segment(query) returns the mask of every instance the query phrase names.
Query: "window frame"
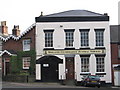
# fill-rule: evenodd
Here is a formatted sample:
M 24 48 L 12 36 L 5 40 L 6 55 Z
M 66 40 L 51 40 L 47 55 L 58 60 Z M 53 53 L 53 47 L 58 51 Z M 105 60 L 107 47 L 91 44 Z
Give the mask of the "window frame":
M 89 33 L 90 29 L 79 29 L 80 33 L 80 46 L 83 47 L 89 47 Z
M 72 47 L 74 47 L 74 29 L 65 29 L 65 45 L 67 48 Z
M 22 62 L 23 68 L 24 69 L 29 69 L 30 67 L 31 57 L 22 57 L 22 60 L 23 64 Z M 27 64 L 29 64 L 26 68 L 25 64 L 27 62 Z M 27 60 L 28 60 L 29 61 L 27 61 Z
M 84 73 L 88 72 L 86 73 L 90 72 L 90 58 L 88 57 L 81 57 L 81 72 L 83 73 L 86 72 Z M 82 59 L 83 59 L 83 60 L 82 61 Z
M 96 57 L 96 72 L 105 72 L 105 57 Z M 97 60 L 100 59 L 99 61 Z
M 31 39 L 26 39 L 25 39 L 22 41 L 23 45 L 23 51 L 30 51 L 30 49 Z M 29 44 L 28 41 L 28 40 L 29 40 Z M 27 47 L 27 48 L 26 49 L 26 47 Z
M 44 30 L 44 33 L 45 37 L 44 35 L 45 42 L 44 46 L 47 48 L 48 46 L 48 48 L 53 47 L 53 31 L 55 30 Z
M 95 29 L 95 38 L 96 46 L 104 46 L 104 30 L 106 29 Z

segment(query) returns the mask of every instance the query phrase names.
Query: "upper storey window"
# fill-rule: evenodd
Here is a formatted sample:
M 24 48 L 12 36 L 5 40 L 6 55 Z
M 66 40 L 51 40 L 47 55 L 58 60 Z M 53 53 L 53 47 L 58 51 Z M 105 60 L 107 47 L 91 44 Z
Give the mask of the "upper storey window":
M 96 46 L 104 46 L 104 29 L 95 29 L 96 39 Z
M 53 30 L 44 30 L 45 36 L 45 47 L 53 47 Z
M 89 46 L 89 29 L 80 29 L 80 34 L 81 42 L 81 46 Z
M 23 51 L 29 51 L 30 49 L 30 39 L 27 39 L 23 40 Z
M 72 29 L 66 29 L 65 32 L 66 41 L 65 42 L 66 47 L 73 47 L 74 37 L 74 30 Z

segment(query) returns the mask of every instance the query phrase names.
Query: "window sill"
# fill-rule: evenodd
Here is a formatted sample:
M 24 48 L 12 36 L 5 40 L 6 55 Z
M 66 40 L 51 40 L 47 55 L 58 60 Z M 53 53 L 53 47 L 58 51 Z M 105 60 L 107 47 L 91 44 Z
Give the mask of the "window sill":
M 25 51 L 30 51 L 30 49 L 28 50 L 22 50 Z
M 52 47 L 46 47 L 42 50 L 54 50 L 54 48 Z
M 26 67 L 22 68 L 25 70 L 29 70 L 29 67 L 24 68 Z
M 80 75 L 91 75 L 91 73 L 89 72 L 81 72 Z
M 106 75 L 106 73 L 104 72 L 96 72 L 96 75 Z

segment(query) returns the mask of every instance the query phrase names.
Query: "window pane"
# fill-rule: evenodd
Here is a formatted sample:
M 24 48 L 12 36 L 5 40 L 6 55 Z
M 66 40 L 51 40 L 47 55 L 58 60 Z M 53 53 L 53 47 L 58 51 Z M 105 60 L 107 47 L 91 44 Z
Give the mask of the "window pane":
M 89 46 L 89 35 L 88 37 L 89 34 L 88 33 L 90 32 L 86 31 L 82 31 L 80 32 L 81 36 L 80 34 L 81 38 L 81 46 Z
M 30 65 L 30 57 L 23 57 L 23 69 L 29 69 Z
M 30 49 L 30 39 L 25 39 L 27 40 L 23 40 L 23 51 L 29 51 Z
M 104 72 L 104 57 L 96 57 L 96 71 L 99 72 Z
M 45 32 L 45 47 L 53 47 L 53 32 Z
M 89 57 L 82 57 L 81 60 L 81 72 L 89 72 Z
M 72 34 L 75 32 L 72 31 L 68 31 L 64 33 L 66 33 L 66 47 L 73 46 L 74 35 Z
M 104 46 L 104 31 L 103 30 L 99 31 L 101 30 L 97 31 L 96 29 L 96 46 Z

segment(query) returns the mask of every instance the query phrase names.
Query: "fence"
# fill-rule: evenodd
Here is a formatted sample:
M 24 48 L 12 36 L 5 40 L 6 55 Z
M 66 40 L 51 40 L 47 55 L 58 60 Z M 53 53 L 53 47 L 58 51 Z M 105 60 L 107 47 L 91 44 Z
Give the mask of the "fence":
M 2 81 L 15 82 L 35 82 L 35 75 L 9 75 L 5 76 L 2 76 Z

